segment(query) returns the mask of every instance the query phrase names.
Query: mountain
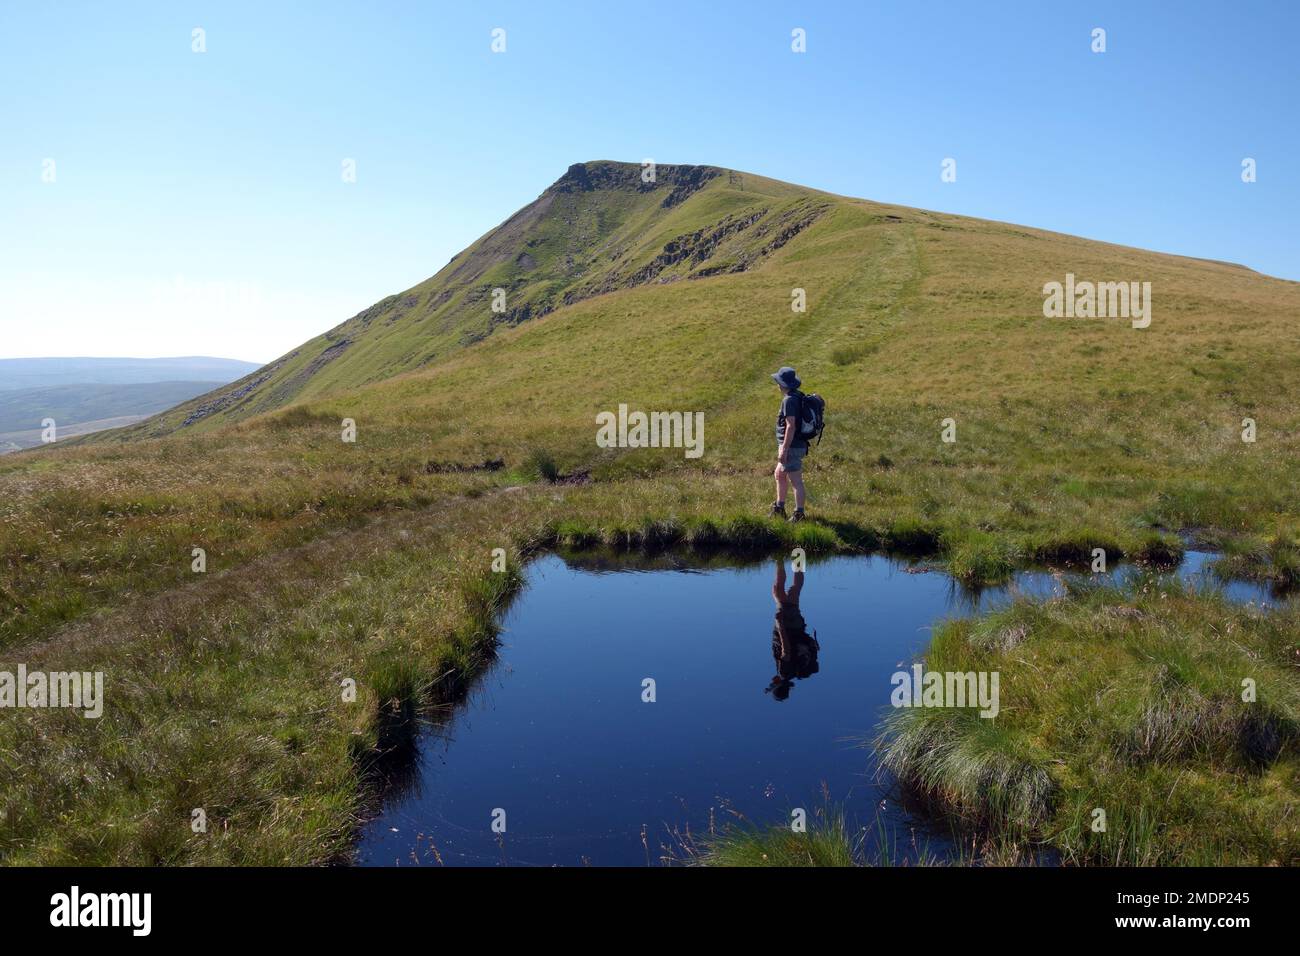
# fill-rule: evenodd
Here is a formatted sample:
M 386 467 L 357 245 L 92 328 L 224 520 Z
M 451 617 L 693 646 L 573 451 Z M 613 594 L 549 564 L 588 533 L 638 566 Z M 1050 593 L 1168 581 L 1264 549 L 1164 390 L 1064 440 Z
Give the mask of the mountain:
M 620 405 L 708 412 L 708 461 L 740 464 L 753 453 L 753 421 L 770 418 L 771 369 L 793 363 L 831 402 L 831 427 L 859 453 L 885 454 L 881 430 L 919 427 L 917 418 L 988 418 L 988 428 L 1040 443 L 1040 416 L 1059 423 L 1063 401 L 1076 428 L 1094 428 L 1083 447 L 1137 447 L 1117 431 L 1119 418 L 1149 405 L 1164 420 L 1180 409 L 1179 428 L 1217 434 L 1285 393 L 1294 374 L 1291 349 L 1300 283 L 1267 277 L 1239 265 L 1145 251 L 1026 227 L 849 198 L 712 166 L 659 166 L 648 183 L 639 165 L 602 161 L 573 165 L 535 200 L 456 256 L 432 278 L 381 301 L 256 372 L 136 425 L 94 436 L 96 443 L 210 431 L 241 420 L 264 431 L 265 414 L 294 405 L 298 423 L 351 417 L 393 430 L 386 440 L 413 456 L 416 431 L 450 457 L 514 456 L 541 446 L 566 467 L 592 466 L 592 415 Z M 1046 318 L 1044 286 L 1074 283 L 1151 283 L 1151 325 L 1137 330 L 1128 319 Z M 670 467 L 668 458 L 626 449 L 600 451 L 601 468 Z M 504 311 L 491 308 L 496 289 L 504 292 Z
M 467 248 L 430 279 L 379 302 L 234 384 L 197 399 L 149 423 L 148 434 L 161 434 L 182 426 L 207 425 L 240 419 L 338 388 L 365 384 L 430 365 L 497 332 L 546 315 L 562 307 L 619 290 L 743 272 L 755 268 L 833 208 L 838 198 L 816 191 L 711 166 L 661 165 L 648 183 L 640 165 L 601 161 L 575 164 L 535 200 Z M 493 310 L 496 289 L 503 290 L 499 305 Z

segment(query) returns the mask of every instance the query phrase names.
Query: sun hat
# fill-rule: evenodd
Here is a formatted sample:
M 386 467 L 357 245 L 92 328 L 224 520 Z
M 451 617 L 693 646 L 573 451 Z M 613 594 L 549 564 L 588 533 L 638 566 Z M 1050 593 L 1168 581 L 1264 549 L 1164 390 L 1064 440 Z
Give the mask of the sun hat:
M 798 388 L 801 383 L 793 367 L 784 366 L 770 377 L 781 386 L 789 389 Z

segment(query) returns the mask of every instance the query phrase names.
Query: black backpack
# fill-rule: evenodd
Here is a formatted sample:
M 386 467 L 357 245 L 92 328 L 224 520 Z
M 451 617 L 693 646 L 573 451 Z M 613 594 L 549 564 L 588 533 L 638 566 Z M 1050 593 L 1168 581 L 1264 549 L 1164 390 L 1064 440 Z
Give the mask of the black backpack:
M 807 440 L 811 446 L 811 439 L 815 436 L 819 445 L 825 425 L 825 400 L 819 395 L 815 393 L 805 394 L 799 393 L 801 406 L 799 436 Z

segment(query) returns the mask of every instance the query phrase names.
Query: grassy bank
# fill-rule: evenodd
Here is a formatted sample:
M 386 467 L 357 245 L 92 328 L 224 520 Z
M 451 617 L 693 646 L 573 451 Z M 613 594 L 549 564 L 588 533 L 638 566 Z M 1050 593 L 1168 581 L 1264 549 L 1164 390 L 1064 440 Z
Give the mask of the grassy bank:
M 950 622 L 936 632 L 924 666 L 933 671 L 997 671 L 1001 682 L 1001 713 L 991 721 L 970 710 L 935 708 L 896 711 L 880 742 L 883 762 L 909 789 L 973 830 L 985 830 L 1010 841 L 1046 843 L 1068 863 L 1127 865 L 1295 864 L 1300 858 L 1300 685 L 1295 668 L 1300 657 L 1300 607 L 1267 612 L 1184 590 L 1176 584 L 1147 582 L 1129 591 L 1090 589 L 1065 599 L 1019 603 L 984 618 Z
M 8 711 L 0 730 L 6 784 L 0 798 L 0 859 L 9 864 L 318 864 L 347 855 L 357 819 L 368 803 L 383 763 L 409 742 L 413 717 L 450 705 L 492 654 L 496 613 L 520 583 L 520 555 L 531 543 L 511 531 L 524 526 L 522 507 L 485 501 L 463 506 L 454 516 L 426 511 L 331 535 L 157 595 L 61 631 L 52 641 L 26 648 L 21 659 L 30 669 L 104 671 L 106 702 L 102 719 L 88 720 L 72 710 Z M 470 543 L 489 510 L 499 519 L 497 541 L 511 553 L 506 573 L 492 573 L 487 552 Z M 207 832 L 194 832 L 190 822 L 197 807 L 207 815 Z M 344 699 L 345 680 L 355 681 L 355 700 Z

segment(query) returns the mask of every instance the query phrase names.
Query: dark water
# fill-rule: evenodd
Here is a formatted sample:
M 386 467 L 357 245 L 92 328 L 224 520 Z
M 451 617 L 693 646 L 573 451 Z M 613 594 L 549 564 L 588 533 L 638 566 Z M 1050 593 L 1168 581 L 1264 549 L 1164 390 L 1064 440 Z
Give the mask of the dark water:
M 909 817 L 875 769 L 872 753 L 861 746 L 888 708 L 892 674 L 924 655 L 935 622 L 1005 603 L 1017 591 L 1042 595 L 1061 589 L 1061 578 L 1047 573 L 1023 573 L 1008 587 L 971 595 L 940 572 L 914 573 L 882 556 L 838 558 L 808 565 L 798 604 L 815 649 L 786 612 L 787 664 L 774 658 L 776 562 L 708 570 L 584 571 L 551 554 L 529 565 L 526 589 L 505 618 L 499 658 L 451 719 L 421 732 L 413 765 L 359 839 L 357 861 L 364 865 L 656 865 L 678 831 L 706 832 L 711 822 L 789 823 L 791 809 L 842 805 L 852 828 L 867 827 L 873 842 L 886 841 L 895 860 L 913 859 L 920 848 L 940 858 L 951 850 L 944 835 Z M 1263 590 L 1237 582 L 1226 587 L 1233 600 L 1270 603 Z M 1192 552 L 1177 574 L 1212 586 L 1201 570 L 1207 556 Z M 645 678 L 655 680 L 655 702 L 642 701 Z M 505 810 L 505 833 L 492 832 L 496 810 Z M 796 583 L 786 561 L 786 592 Z

